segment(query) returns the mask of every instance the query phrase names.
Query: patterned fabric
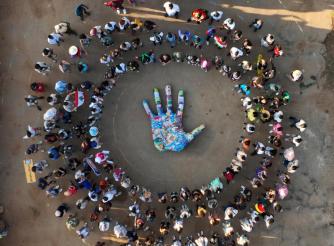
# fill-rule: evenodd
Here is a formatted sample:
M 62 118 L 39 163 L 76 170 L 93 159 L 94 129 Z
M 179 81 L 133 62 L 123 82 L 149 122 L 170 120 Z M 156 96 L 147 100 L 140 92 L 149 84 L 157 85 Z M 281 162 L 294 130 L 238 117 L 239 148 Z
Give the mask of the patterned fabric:
M 185 133 L 183 129 L 182 119 L 184 106 L 184 93 L 181 89 L 178 94 L 178 109 L 176 114 L 172 110 L 172 97 L 171 86 L 167 85 L 165 89 L 167 102 L 167 109 L 165 114 L 163 111 L 159 92 L 157 88 L 154 88 L 154 98 L 157 109 L 157 114 L 153 114 L 146 100 L 143 101 L 143 105 L 146 112 L 151 121 L 151 125 L 153 141 L 154 145 L 160 152 L 169 151 L 181 152 L 206 126 L 201 125 L 189 133 Z

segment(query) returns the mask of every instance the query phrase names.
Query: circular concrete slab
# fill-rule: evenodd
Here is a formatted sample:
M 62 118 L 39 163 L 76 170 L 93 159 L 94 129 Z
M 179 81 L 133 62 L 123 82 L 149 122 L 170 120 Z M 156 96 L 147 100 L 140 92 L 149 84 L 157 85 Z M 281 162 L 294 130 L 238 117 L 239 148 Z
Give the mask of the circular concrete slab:
M 173 63 L 166 66 L 157 64 L 142 66 L 140 73 L 131 73 L 126 75 L 118 82 L 117 86 L 105 100 L 105 108 L 102 122 L 104 148 L 111 149 L 115 161 L 122 163 L 136 183 L 156 191 L 163 190 L 174 190 L 183 186 L 196 187 L 208 183 L 210 179 L 222 173 L 223 169 L 227 166 L 232 157 L 242 128 L 243 118 L 241 107 L 240 96 L 233 93 L 233 83 L 227 78 L 213 70 L 206 73 L 199 68 L 186 64 L 177 64 Z M 165 107 L 165 96 L 164 89 L 167 84 L 172 85 L 173 93 L 174 111 L 177 106 L 177 96 L 178 90 L 183 89 L 185 93 L 184 127 L 187 132 L 201 124 L 205 124 L 206 128 L 183 152 L 179 153 L 168 152 L 162 153 L 155 149 L 151 136 L 150 123 L 142 106 L 142 99 L 149 99 L 151 107 L 155 112 L 152 91 L 154 87 L 158 87 Z

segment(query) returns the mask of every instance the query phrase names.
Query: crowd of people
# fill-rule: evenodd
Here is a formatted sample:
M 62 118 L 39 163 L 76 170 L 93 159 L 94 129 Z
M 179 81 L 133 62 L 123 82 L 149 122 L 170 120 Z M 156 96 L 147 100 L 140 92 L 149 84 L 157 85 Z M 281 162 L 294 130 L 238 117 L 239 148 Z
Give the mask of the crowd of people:
M 99 43 L 111 51 L 92 61 L 106 67 L 105 80 L 99 83 L 86 80 L 77 85 L 64 80 L 57 81 L 54 85 L 54 92 L 49 93 L 50 87 L 41 82 L 33 82 L 30 89 L 34 93 L 25 97 L 26 105 L 42 111 L 42 100 L 50 106 L 43 114 L 44 126 L 28 126 L 24 139 L 31 139 L 32 143 L 27 147 L 26 154 L 32 155 L 40 151 L 47 153 L 47 159 L 34 162 L 32 170 L 39 175 L 37 185 L 51 199 L 62 195 L 73 198 L 73 204 L 61 203 L 54 213 L 57 218 L 69 213 L 66 223 L 69 229 L 74 229 L 81 239 L 88 238 L 92 229 L 91 223 L 97 223 L 101 232 L 113 231 L 115 237 L 123 239 L 130 245 L 163 245 L 169 242 L 172 246 L 186 245 L 190 246 L 221 245 L 250 245 L 248 235 L 257 223 L 264 221 L 267 229 L 273 224 L 275 216 L 283 210 L 280 203 L 287 195 L 291 176 L 299 168 L 299 162 L 295 155 L 295 150 L 302 142 L 301 134 L 307 126 L 304 120 L 293 116 L 287 117 L 282 110 L 291 102 L 291 94 L 277 82 L 275 61 L 284 55 L 281 45 L 275 39 L 273 34 L 263 34 L 260 40 L 250 40 L 247 36 L 247 30 L 240 30 L 235 20 L 230 17 L 223 18 L 226 13 L 219 9 L 210 12 L 205 9 L 195 9 L 188 21 L 208 25 L 207 31 L 200 34 L 181 29 L 165 33 L 158 29 L 158 25 L 151 20 L 132 19 L 122 16 L 118 21 L 114 20 L 102 25 L 92 26 L 88 34 L 79 34 L 73 30 L 68 22 L 62 22 L 56 25 L 54 31 L 46 38 L 50 47 L 42 49 L 42 56 L 50 60 L 36 62 L 34 70 L 43 75 L 48 75 L 53 69 L 49 62 L 56 63 L 62 73 L 73 72 L 75 60 L 79 74 L 90 72 L 90 64 L 81 60 L 92 46 Z M 104 99 L 115 86 L 117 81 L 124 73 L 139 72 L 142 66 L 157 62 L 165 65 L 171 62 L 186 63 L 208 72 L 217 71 L 234 82 L 233 90 L 241 96 L 242 109 L 245 113 L 244 133 L 241 137 L 235 155 L 226 168 L 209 183 L 197 188 L 181 187 L 178 191 L 153 194 L 148 187 L 142 187 L 125 172 L 126 167 L 120 165 L 113 159 L 110 151 L 102 147 L 100 123 L 104 106 Z M 247 183 L 242 185 L 232 201 L 222 201 L 221 197 L 228 186 L 249 162 L 250 156 L 257 156 L 261 158 L 254 173 Z M 202 231 L 189 235 L 182 235 L 183 226 L 194 217 L 206 218 L 215 232 L 208 236 Z M 133 219 L 133 224 L 128 225 L 118 222 L 122 219 L 110 215 L 114 202 L 123 196 L 128 196 L 128 216 Z M 78 37 L 77 43 L 69 46 L 68 59 L 60 57 L 50 46 L 64 45 L 68 34 Z M 186 45 L 200 50 L 207 46 L 215 46 L 218 54 L 214 57 L 198 56 L 182 52 Z M 149 33 L 146 41 L 134 36 L 116 46 L 113 36 L 120 32 L 128 32 L 134 35 L 144 30 Z M 166 18 L 181 18 L 181 7 L 173 2 L 166 2 L 163 6 Z M 272 188 L 265 185 L 272 165 L 281 165 L 277 174 L 277 181 Z M 122 0 L 113 0 L 103 4 L 120 14 L 127 13 Z M 174 50 L 170 53 L 156 54 L 149 46 L 163 45 L 165 42 Z M 89 7 L 81 4 L 76 8 L 75 13 L 81 20 L 90 15 Z M 126 62 L 122 58 L 130 50 L 140 50 L 144 42 L 146 51 Z M 260 32 L 264 23 L 261 19 L 250 20 L 249 31 Z M 286 77 L 293 83 L 302 80 L 303 71 L 295 69 Z M 90 114 L 85 120 L 75 120 L 82 109 L 87 104 Z M 77 212 L 88 209 L 90 214 L 86 221 L 80 221 Z M 257 131 L 267 131 L 267 139 L 258 140 L 253 137 Z M 59 159 L 64 164 L 50 171 L 51 162 Z M 253 194 L 256 189 L 263 189 L 262 195 L 256 198 Z M 148 204 L 161 203 L 155 210 Z M 239 224 L 231 225 L 234 217 L 238 218 Z M 254 47 L 261 47 L 261 53 L 255 53 Z M 283 125 L 288 118 L 290 125 Z M 256 56 L 256 61 L 251 60 L 251 56 Z M 130 0 L 131 4 L 136 4 L 135 0 Z M 222 225 L 222 230 L 218 229 L 217 225 Z M 95 245 L 104 245 L 104 241 Z M 221 55 L 226 50 L 226 56 Z

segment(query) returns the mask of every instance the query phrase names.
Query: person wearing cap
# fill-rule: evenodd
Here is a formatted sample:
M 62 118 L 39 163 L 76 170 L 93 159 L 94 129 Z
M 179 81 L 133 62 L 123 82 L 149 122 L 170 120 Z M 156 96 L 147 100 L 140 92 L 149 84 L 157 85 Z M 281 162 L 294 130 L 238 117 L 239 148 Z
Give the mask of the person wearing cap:
M 55 214 L 55 216 L 58 217 L 63 217 L 63 216 L 67 211 L 68 213 L 69 208 L 67 204 L 63 203 L 56 209 Z
M 163 8 L 165 9 L 165 17 L 173 17 L 178 18 L 180 12 L 180 8 L 179 5 L 168 1 L 163 4 Z
M 84 17 L 85 15 L 89 16 L 90 14 L 91 13 L 87 11 L 88 9 L 88 7 L 87 6 L 83 4 L 80 4 L 76 6 L 75 10 L 75 14 L 79 17 L 80 17 L 81 21 L 84 21 Z
M 73 45 L 71 46 L 70 46 L 68 51 L 71 58 L 81 57 L 81 52 L 80 48 L 76 47 L 78 46 Z

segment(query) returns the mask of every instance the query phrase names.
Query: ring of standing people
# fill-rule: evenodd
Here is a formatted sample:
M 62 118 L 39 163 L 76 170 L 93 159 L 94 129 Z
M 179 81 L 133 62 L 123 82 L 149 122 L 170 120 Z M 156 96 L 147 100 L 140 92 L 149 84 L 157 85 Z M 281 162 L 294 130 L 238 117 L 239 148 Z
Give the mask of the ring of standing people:
M 286 116 L 282 110 L 291 102 L 291 94 L 276 82 L 277 68 L 274 63 L 278 59 L 284 59 L 284 51 L 272 33 L 262 34 L 261 40 L 252 40 L 247 36 L 247 32 L 261 32 L 264 21 L 260 19 L 250 20 L 249 30 L 240 30 L 237 23 L 232 17 L 226 16 L 227 11 L 221 9 L 209 10 L 198 8 L 186 17 L 186 21 L 209 26 L 205 33 L 193 33 L 188 30 L 175 28 L 175 32 L 162 32 L 154 21 L 123 16 L 104 25 L 92 26 L 88 34 L 84 33 L 78 34 L 67 21 L 58 23 L 46 40 L 50 46 L 42 49 L 42 54 L 49 62 L 37 61 L 34 68 L 38 74 L 47 75 L 55 69 L 51 64 L 56 64 L 62 73 L 77 73 L 84 74 L 90 72 L 90 65 L 81 58 L 89 56 L 89 50 L 98 43 L 110 51 L 93 60 L 105 67 L 104 80 L 99 84 L 86 80 L 77 85 L 64 80 L 57 81 L 54 85 L 54 92 L 46 95 L 52 88 L 42 82 L 32 82 L 30 88 L 34 95 L 26 95 L 25 100 L 28 107 L 35 107 L 42 112 L 41 100 L 45 100 L 49 107 L 43 114 L 43 126 L 27 126 L 26 135 L 22 138 L 34 141 L 26 148 L 26 155 L 32 155 L 40 151 L 47 153 L 48 159 L 33 162 L 32 171 L 39 175 L 37 187 L 46 192 L 47 197 L 54 198 L 62 195 L 73 198 L 73 204 L 61 203 L 55 212 L 55 217 L 63 217 L 67 212 L 66 226 L 75 231 L 81 239 L 88 239 L 95 222 L 101 232 L 113 231 L 115 238 L 122 240 L 125 245 L 162 245 L 169 244 L 175 246 L 187 245 L 204 246 L 209 244 L 228 245 L 249 245 L 248 233 L 262 220 L 269 229 L 274 222 L 274 216 L 283 211 L 281 200 L 287 198 L 291 175 L 299 168 L 299 162 L 295 155 L 295 148 L 299 147 L 303 140 L 300 134 L 305 131 L 307 124 L 303 119 L 293 116 Z M 158 62 L 165 65 L 172 62 L 189 64 L 207 72 L 217 72 L 233 81 L 233 89 L 241 98 L 241 109 L 245 112 L 244 133 L 240 138 L 239 145 L 229 165 L 208 184 L 192 189 L 183 186 L 177 191 L 154 194 L 146 187 L 139 186 L 125 171 L 124 167 L 113 160 L 111 152 L 103 148 L 100 139 L 103 130 L 98 126 L 102 116 L 104 99 L 115 86 L 117 80 L 127 73 L 140 71 L 141 66 Z M 222 201 L 222 194 L 226 192 L 227 187 L 250 161 L 253 155 L 262 158 L 247 184 L 242 184 L 231 202 Z M 203 231 L 195 232 L 191 235 L 182 235 L 183 226 L 194 217 L 200 217 L 209 221 L 215 231 L 220 224 L 223 231 L 207 234 Z M 128 217 L 132 218 L 133 224 L 120 223 L 121 218 L 117 218 L 118 213 L 110 213 L 114 208 L 112 203 L 124 196 L 128 196 Z M 186 47 L 200 50 L 214 45 L 218 55 L 225 52 L 226 56 L 217 55 L 213 57 L 191 55 L 181 50 Z M 171 2 L 165 2 L 162 7 L 166 18 L 182 18 L 183 14 L 179 5 Z M 77 43 L 69 45 L 67 58 L 61 58 L 51 46 L 64 46 L 67 35 L 73 35 L 78 38 Z M 105 6 L 122 15 L 128 13 L 123 0 L 113 0 L 104 3 Z M 269 172 L 276 163 L 281 163 L 277 175 L 277 181 L 273 187 L 263 187 L 268 178 Z M 84 105 L 88 105 L 90 113 L 87 119 L 80 121 L 74 121 L 71 116 L 78 113 Z M 82 21 L 91 14 L 88 6 L 81 4 L 75 8 L 75 13 Z M 293 83 L 297 83 L 303 79 L 303 70 L 295 69 L 285 78 Z M 149 46 L 163 45 L 165 42 L 174 50 L 170 53 L 156 54 Z M 132 34 L 131 38 L 123 40 L 121 44 L 115 45 L 113 36 L 123 32 Z M 131 51 L 140 51 L 145 42 L 145 51 L 125 62 L 122 58 Z M 92 208 L 89 218 L 83 221 L 76 212 Z M 62 159 L 64 164 L 50 172 L 49 162 Z M 254 137 L 261 130 L 267 132 L 267 138 L 259 140 Z M 135 35 L 145 30 L 149 34 L 145 41 Z M 257 189 L 263 189 L 263 195 L 254 198 L 253 192 Z M 254 54 L 254 46 L 261 47 L 261 53 Z M 238 228 L 231 226 L 234 218 L 239 222 Z M 149 204 L 162 203 L 156 210 Z M 128 0 L 131 5 L 143 4 L 133 0 Z M 70 177 L 70 183 L 64 185 L 65 177 Z M 107 242 L 99 241 L 95 245 L 103 245 Z M 290 124 L 282 126 L 288 120 Z

